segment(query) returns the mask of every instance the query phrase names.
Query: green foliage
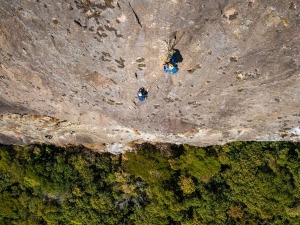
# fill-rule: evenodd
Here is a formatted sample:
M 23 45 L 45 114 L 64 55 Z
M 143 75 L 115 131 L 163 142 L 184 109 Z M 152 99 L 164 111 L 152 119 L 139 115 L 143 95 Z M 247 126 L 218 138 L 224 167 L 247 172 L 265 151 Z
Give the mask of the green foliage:
M 184 146 L 185 154 L 181 155 L 179 159 L 173 165 L 173 169 L 178 170 L 178 169 L 185 174 L 192 176 L 201 181 L 205 183 L 208 183 L 211 178 L 216 174 L 217 174 L 220 169 L 220 164 L 218 160 L 217 160 L 215 156 L 209 156 L 207 152 L 204 149 L 195 147 Z
M 279 142 L 236 142 L 222 146 L 212 146 L 205 148 L 186 146 L 170 146 L 170 149 L 157 149 L 151 145 L 139 146 L 140 150 L 136 152 L 129 152 L 121 156 L 114 156 L 107 154 L 100 154 L 77 148 L 62 149 L 51 146 L 0 146 L 0 224 L 36 225 L 41 224 L 92 224 L 117 224 L 156 225 L 179 224 L 187 225 L 202 224 L 300 224 L 300 147 L 299 143 Z
M 193 178 L 181 176 L 180 179 L 180 184 L 179 182 L 180 187 L 184 194 L 190 194 L 194 192 L 195 192 L 196 188 L 194 183 L 192 179 Z
M 125 169 L 130 173 L 141 178 L 148 183 L 159 183 L 166 180 L 169 180 L 174 172 L 170 167 L 168 160 L 159 153 L 161 152 L 151 149 L 145 149 L 147 150 L 142 150 L 137 153 L 131 152 L 126 154 L 127 161 L 125 161 Z
M 23 147 L 1 146 L 0 157 L 0 202 L 0 221 L 4 221 L 4 224 L 109 224 L 116 224 L 107 221 L 114 221 L 115 219 L 110 220 L 111 215 L 116 219 L 120 219 L 115 212 L 114 201 L 111 195 L 114 187 L 102 181 L 107 179 L 108 175 L 117 169 L 116 163 L 111 156 L 105 154 L 101 155 L 79 149 L 60 149 L 49 146 L 27 146 Z
M 288 160 L 285 156 L 282 156 L 286 150 L 284 149 L 277 154 L 264 143 L 247 143 L 247 145 L 243 144 L 242 147 L 240 143 L 238 148 L 233 144 L 233 149 L 229 154 L 231 161 L 230 165 L 231 169 L 223 173 L 224 177 L 231 190 L 230 196 L 234 201 L 239 202 L 246 206 L 245 212 L 254 215 L 258 215 L 260 219 L 265 219 L 269 220 L 274 218 L 274 216 L 286 217 L 285 208 L 294 203 L 296 197 L 293 195 L 294 189 L 294 185 L 292 179 L 293 174 L 288 172 L 286 167 L 280 168 L 280 164 L 276 163 L 276 158 Z

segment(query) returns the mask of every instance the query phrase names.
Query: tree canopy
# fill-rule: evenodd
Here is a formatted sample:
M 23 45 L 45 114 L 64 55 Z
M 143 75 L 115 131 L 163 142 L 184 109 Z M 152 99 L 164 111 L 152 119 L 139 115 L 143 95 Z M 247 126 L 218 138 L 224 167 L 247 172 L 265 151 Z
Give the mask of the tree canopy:
M 197 224 L 300 224 L 300 144 L 289 142 L 236 142 L 221 146 L 211 146 L 203 148 L 190 146 L 181 146 L 171 145 L 167 148 L 148 144 L 138 145 L 135 152 L 128 152 L 123 155 L 115 155 L 93 152 L 80 147 L 58 148 L 54 146 L 39 145 L 23 146 L 0 146 L 0 225 L 13 224 L 23 225 L 54 224 L 72 224 L 76 225 L 111 224 L 161 225 L 174 224 L 192 225 Z

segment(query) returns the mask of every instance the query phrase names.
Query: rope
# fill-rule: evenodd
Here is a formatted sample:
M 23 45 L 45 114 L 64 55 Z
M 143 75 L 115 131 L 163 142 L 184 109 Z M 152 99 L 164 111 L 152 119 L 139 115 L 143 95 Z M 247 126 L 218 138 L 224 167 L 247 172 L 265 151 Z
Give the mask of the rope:
M 167 46 L 167 55 L 165 57 L 164 62 L 166 62 L 166 58 L 168 58 L 168 54 L 170 50 L 171 51 L 179 42 L 182 38 L 184 36 L 185 32 L 184 31 L 180 38 L 176 42 L 177 37 L 176 36 L 176 32 L 173 38 L 168 40 L 169 41 L 163 40 L 166 42 Z M 161 76 L 158 76 L 148 87 L 147 92 L 149 92 Z M 138 84 L 139 85 L 141 81 L 136 72 L 135 75 L 138 81 L 137 80 Z M 134 104 L 136 105 L 135 101 Z M 144 77 L 143 80 L 144 82 Z

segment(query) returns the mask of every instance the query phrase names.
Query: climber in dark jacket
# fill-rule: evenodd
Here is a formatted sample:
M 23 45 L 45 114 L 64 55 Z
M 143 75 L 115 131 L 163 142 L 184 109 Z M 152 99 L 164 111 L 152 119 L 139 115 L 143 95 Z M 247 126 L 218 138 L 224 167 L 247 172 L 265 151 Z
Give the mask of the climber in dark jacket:
M 139 102 L 144 102 L 148 96 L 148 90 L 147 90 L 143 87 L 141 88 L 140 88 L 137 94 Z

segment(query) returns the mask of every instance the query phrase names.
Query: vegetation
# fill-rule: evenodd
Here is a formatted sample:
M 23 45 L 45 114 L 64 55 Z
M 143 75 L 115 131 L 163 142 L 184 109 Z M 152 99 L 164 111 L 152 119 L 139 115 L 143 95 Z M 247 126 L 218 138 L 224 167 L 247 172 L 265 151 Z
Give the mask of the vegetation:
M 64 149 L 51 146 L 0 146 L 0 225 L 13 224 L 24 225 L 51 224 L 72 224 L 76 225 L 111 224 L 161 225 L 172 224 L 194 225 L 199 224 L 300 224 L 300 144 L 288 142 L 237 142 L 222 146 L 212 146 L 204 148 L 185 146 L 156 147 L 148 144 L 138 146 L 136 152 L 130 152 L 118 156 L 96 153 L 80 148 L 70 148 Z

